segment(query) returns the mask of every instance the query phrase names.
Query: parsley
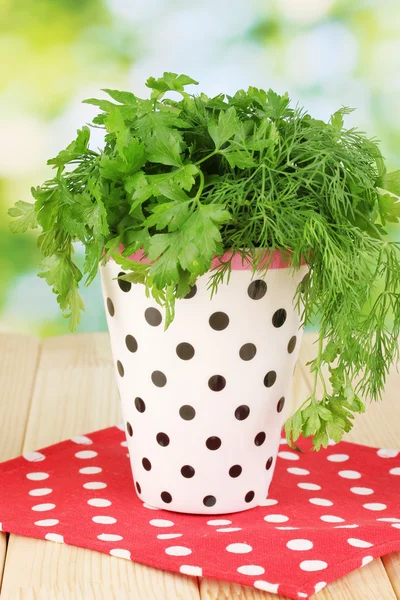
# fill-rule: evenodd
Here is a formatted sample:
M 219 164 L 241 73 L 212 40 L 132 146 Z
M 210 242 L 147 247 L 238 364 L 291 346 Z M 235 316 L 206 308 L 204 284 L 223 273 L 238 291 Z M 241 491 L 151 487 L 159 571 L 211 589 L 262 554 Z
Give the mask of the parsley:
M 71 329 L 76 329 L 83 306 L 77 289 L 83 276 L 73 260 L 73 243 L 80 240 L 85 248 L 84 276 L 87 285 L 94 279 L 99 264 L 113 257 L 126 273 L 124 280 L 142 283 L 166 312 L 166 327 L 174 319 L 174 300 L 185 296 L 198 277 L 209 270 L 213 256 L 231 249 L 251 259 L 254 272 L 265 272 L 257 248 L 268 248 L 290 253 L 293 269 L 298 269 L 304 257 L 310 271 L 299 287 L 295 297 L 304 325 L 320 315 L 320 332 L 316 357 L 308 364 L 315 380 L 310 396 L 286 424 L 287 438 L 292 445 L 300 435 L 313 436 L 314 448 L 326 447 L 330 438 L 338 442 L 345 431 L 350 431 L 355 413 L 363 412 L 365 399 L 380 399 L 391 363 L 399 359 L 400 307 L 400 244 L 387 240 L 386 224 L 400 221 L 400 171 L 388 174 L 377 143 L 355 129 L 345 129 L 344 122 L 348 108 L 339 109 L 327 123 L 314 119 L 301 108 L 291 108 L 288 96 L 251 87 L 232 96 L 219 95 L 215 97 L 189 94 L 184 86 L 198 83 L 186 75 L 166 73 L 160 78 L 149 78 L 150 98 L 142 99 L 130 92 L 105 90 L 111 100 L 85 100 L 100 109 L 91 126 L 103 128 L 106 137 L 101 152 L 90 149 L 90 126 L 83 127 L 72 142 L 48 163 L 56 170 L 53 178 L 31 192 L 36 203 L 17 202 L 10 210 L 12 231 L 19 233 L 39 227 L 38 245 L 44 258 L 39 275 L 52 287 L 64 315 L 71 320 Z M 230 260 L 210 274 L 210 291 L 215 294 L 220 283 L 230 277 Z M 127 257 L 142 247 L 152 263 L 142 264 Z M 167 98 L 171 90 L 179 100 Z

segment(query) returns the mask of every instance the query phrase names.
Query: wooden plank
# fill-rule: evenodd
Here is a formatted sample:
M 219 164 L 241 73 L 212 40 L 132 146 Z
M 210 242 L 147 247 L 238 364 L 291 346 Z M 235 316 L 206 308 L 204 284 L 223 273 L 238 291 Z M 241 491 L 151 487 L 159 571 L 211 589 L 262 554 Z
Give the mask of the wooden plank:
M 270 600 L 286 600 L 283 596 L 259 591 L 254 588 L 247 587 L 225 581 L 219 581 L 217 580 L 204 578 L 200 582 L 200 588 L 201 600 Z
M 199 596 L 197 583 L 195 579 L 174 575 L 99 553 L 70 546 L 11 535 L 3 579 L 2 600 L 49 598 L 120 598 L 119 591 L 126 591 L 127 597 L 139 600 L 198 600 Z M 118 397 L 107 334 L 89 334 L 47 339 L 43 344 L 34 393 L 28 422 L 24 451 L 31 451 L 72 436 L 121 422 Z M 23 578 L 21 578 L 21 565 L 23 565 Z
M 359 569 L 332 583 L 318 593 L 310 597 L 310 600 L 397 600 L 380 560 L 376 560 L 365 567 Z M 264 592 L 235 584 L 208 579 L 203 579 L 200 584 L 201 600 L 287 600 L 283 596 Z
M 383 564 L 390 581 L 395 592 L 397 599 L 400 599 L 400 552 L 396 552 L 385 556 L 382 559 Z
M 18 335 L 0 334 L 0 386 L 2 398 L 0 405 L 0 421 L 1 425 L 0 448 L 0 461 L 8 460 L 21 454 L 29 410 L 40 350 L 40 341 L 36 338 L 30 336 Z
M 0 421 L 1 425 L 0 448 L 0 461 L 4 461 L 15 457 L 21 454 L 33 388 L 40 349 L 40 341 L 36 338 L 28 336 L 0 334 L 0 388 L 2 392 L 2 400 L 0 404 Z M 1 587 L 2 575 L 6 556 L 7 542 L 6 534 L 0 532 L 0 589 Z
M 363 567 L 331 583 L 325 588 L 317 594 L 311 596 L 309 600 L 397 600 L 380 558 Z

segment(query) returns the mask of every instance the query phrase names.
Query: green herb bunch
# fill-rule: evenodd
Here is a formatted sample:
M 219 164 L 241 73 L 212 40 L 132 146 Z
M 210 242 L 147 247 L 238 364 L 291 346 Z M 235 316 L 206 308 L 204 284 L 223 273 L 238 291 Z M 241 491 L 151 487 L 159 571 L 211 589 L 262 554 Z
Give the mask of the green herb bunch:
M 310 271 L 297 290 L 296 301 L 305 325 L 317 314 L 320 320 L 320 337 L 315 359 L 308 364 L 314 375 L 314 390 L 285 426 L 291 444 L 301 435 L 314 436 L 314 448 L 327 447 L 329 437 L 336 441 L 351 428 L 354 414 L 365 410 L 362 398 L 379 399 L 391 363 L 399 358 L 400 302 L 400 279 L 399 244 L 387 240 L 385 224 L 398 222 L 400 215 L 400 171 L 388 175 L 377 143 L 356 129 L 345 129 L 343 120 L 349 109 L 339 109 L 327 123 L 313 118 L 299 107 L 290 108 L 288 96 L 250 87 L 231 96 L 192 95 L 185 91 L 185 85 L 197 83 L 188 76 L 165 73 L 160 79 L 149 78 L 150 99 L 141 99 L 129 92 L 104 90 L 112 100 L 86 99 L 101 110 L 90 126 L 105 130 L 104 149 L 97 151 L 89 147 L 90 127 L 80 129 L 75 140 L 48 163 L 55 168 L 54 178 L 31 190 L 35 203 L 18 202 L 11 210 L 13 232 L 39 227 L 38 245 L 44 257 L 39 275 L 53 288 L 64 315 L 70 317 L 72 330 L 77 327 L 83 305 L 77 288 L 83 276 L 74 261 L 73 242 L 81 241 L 85 249 L 84 272 L 87 286 L 95 278 L 99 264 L 113 257 L 122 267 L 127 281 L 144 283 L 147 291 L 166 309 L 166 326 L 173 318 L 175 299 L 185 296 L 198 277 L 209 270 L 212 257 L 233 249 L 252 261 L 254 273 L 265 270 L 257 249 L 277 249 L 288 254 L 294 271 L 305 258 Z M 219 283 L 230 276 L 229 260 L 210 274 L 211 293 L 216 293 Z M 143 247 L 150 264 L 129 260 L 129 256 Z

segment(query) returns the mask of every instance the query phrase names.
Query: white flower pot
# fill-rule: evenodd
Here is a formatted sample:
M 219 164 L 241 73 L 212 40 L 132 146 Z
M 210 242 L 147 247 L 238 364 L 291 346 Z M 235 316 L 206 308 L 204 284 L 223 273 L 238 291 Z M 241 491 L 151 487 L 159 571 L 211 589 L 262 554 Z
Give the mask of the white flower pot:
M 283 424 L 301 339 L 300 320 L 292 301 L 298 284 L 307 272 L 306 265 L 294 274 L 283 265 L 278 252 L 264 280 L 252 280 L 250 265 L 243 267 L 239 256 L 235 256 L 229 284 L 221 284 L 217 294 L 210 300 L 209 275 L 201 276 L 188 297 L 177 301 L 175 319 L 165 332 L 163 311 L 152 298 L 147 298 L 143 284 L 130 284 L 116 279 L 122 269 L 112 260 L 100 268 L 109 330 L 135 486 L 141 500 L 155 507 L 186 513 L 219 514 L 241 511 L 257 506 L 266 498 L 273 473 Z

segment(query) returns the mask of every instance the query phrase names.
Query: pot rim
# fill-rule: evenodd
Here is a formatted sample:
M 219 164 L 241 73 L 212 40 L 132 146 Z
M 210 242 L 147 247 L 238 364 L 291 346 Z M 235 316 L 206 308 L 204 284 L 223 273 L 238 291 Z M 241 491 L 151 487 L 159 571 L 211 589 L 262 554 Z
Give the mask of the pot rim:
M 285 256 L 281 250 L 255 249 L 254 252 L 262 254 L 259 266 L 259 270 L 268 265 L 268 269 L 276 270 L 293 268 L 290 259 L 291 251 L 285 251 Z M 240 252 L 232 250 L 227 250 L 221 255 L 215 255 L 212 260 L 210 271 L 220 267 L 229 260 L 231 260 L 231 266 L 232 270 L 252 270 L 251 253 L 253 251 L 249 250 L 249 256 L 243 257 Z M 140 249 L 126 258 L 147 264 L 152 263 L 145 254 L 144 249 Z M 304 257 L 301 262 L 301 266 L 308 265 Z M 121 244 L 120 252 L 121 254 L 124 248 Z

